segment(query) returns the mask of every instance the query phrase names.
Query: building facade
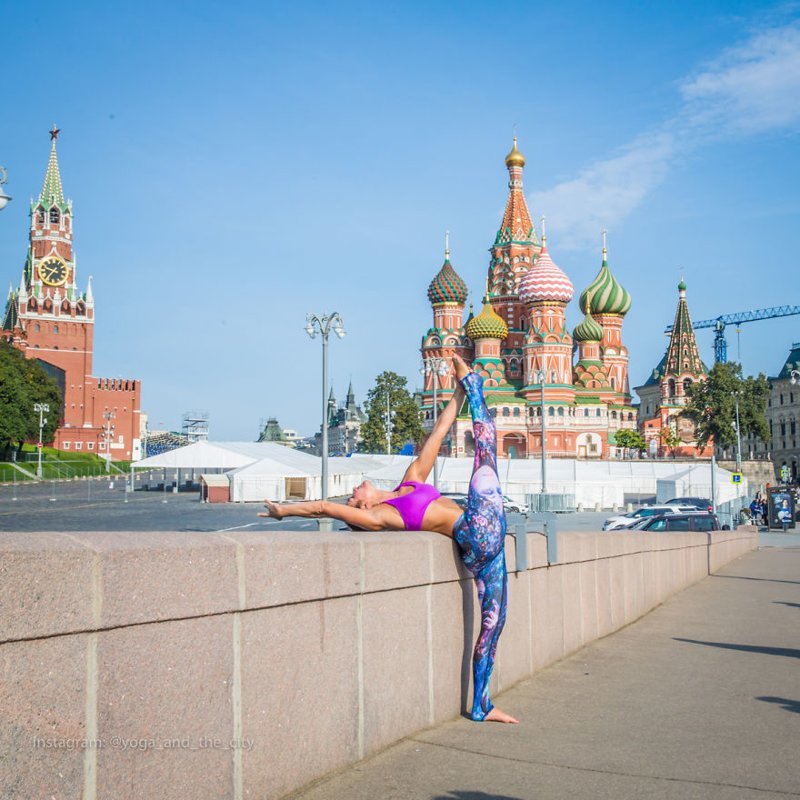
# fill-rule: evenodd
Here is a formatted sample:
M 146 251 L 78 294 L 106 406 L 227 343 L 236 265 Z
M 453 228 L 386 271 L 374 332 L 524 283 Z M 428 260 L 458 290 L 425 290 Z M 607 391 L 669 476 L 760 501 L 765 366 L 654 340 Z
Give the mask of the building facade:
M 28 251 L 18 289 L 10 288 L 4 316 L 2 334 L 29 358 L 36 358 L 61 387 L 63 398 L 60 423 L 53 444 L 59 450 L 92 452 L 118 460 L 133 460 L 141 457 L 140 432 L 140 382 L 130 379 L 93 377 L 92 369 L 95 304 L 90 275 L 84 292 L 79 291 L 73 244 L 73 203 L 64 198 L 56 149 L 58 131 L 55 127 L 51 132 L 51 148 L 43 186 L 38 198 L 31 203 Z
M 795 342 L 791 346 L 787 359 L 775 377 L 769 378 L 770 392 L 766 416 L 770 432 L 770 442 L 765 442 L 754 436 L 741 437 L 742 458 L 746 460 L 771 460 L 774 468 L 775 481 L 783 482 L 787 476 L 789 483 L 800 484 L 800 342 Z M 717 457 L 735 459 L 735 448 L 725 448 L 717 451 Z
M 508 194 L 504 215 L 492 245 L 482 311 L 463 320 L 468 289 L 450 261 L 449 242 L 445 249 L 445 261 L 427 289 L 434 322 L 421 339 L 422 360 L 460 355 L 483 375 L 486 400 L 497 425 L 499 455 L 511 458 L 539 457 L 545 443 L 548 457 L 606 458 L 616 456 L 615 431 L 636 426 L 636 409 L 632 406 L 628 378 L 628 353 L 622 334 L 624 318 L 631 306 L 631 298 L 609 269 L 605 241 L 600 271 L 578 300 L 585 319 L 570 333 L 564 316 L 574 293 L 572 283 L 549 255 L 544 229 L 539 241 L 524 195 L 523 178 L 525 160 L 515 140 L 505 162 L 509 173 Z M 437 403 L 445 404 L 456 388 L 451 374 L 440 378 L 433 370 L 426 374 L 421 400 L 424 427 L 430 431 L 433 424 L 433 380 L 439 380 Z M 464 457 L 474 452 L 470 420 L 461 414 L 443 445 L 442 454 Z
M 357 452 L 361 437 L 360 431 L 362 426 L 367 420 L 367 416 L 360 405 L 356 404 L 355 397 L 351 381 L 348 388 L 346 399 L 343 404 L 337 404 L 333 388 L 331 388 L 328 401 L 327 419 L 328 429 L 328 455 L 333 456 L 344 456 Z M 321 455 L 321 433 L 316 433 L 315 437 L 317 453 Z
M 701 449 L 696 440 L 694 422 L 680 415 L 689 398 L 689 388 L 693 383 L 707 379 L 707 370 L 700 357 L 686 299 L 686 284 L 682 279 L 678 286 L 678 303 L 666 353 L 643 385 L 635 388 L 640 398 L 639 417 L 641 430 L 648 445 L 650 455 L 662 457 L 668 456 L 710 459 L 714 450 L 711 442 Z

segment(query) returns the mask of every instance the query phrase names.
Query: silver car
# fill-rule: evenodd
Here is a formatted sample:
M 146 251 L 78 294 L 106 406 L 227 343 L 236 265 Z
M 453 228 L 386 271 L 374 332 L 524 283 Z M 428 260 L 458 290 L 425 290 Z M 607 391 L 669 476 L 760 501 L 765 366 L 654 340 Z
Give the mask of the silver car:
M 602 531 L 620 530 L 632 528 L 640 521 L 658 515 L 688 513 L 695 510 L 693 507 L 674 505 L 662 505 L 658 506 L 644 506 L 628 513 L 611 517 L 604 522 Z

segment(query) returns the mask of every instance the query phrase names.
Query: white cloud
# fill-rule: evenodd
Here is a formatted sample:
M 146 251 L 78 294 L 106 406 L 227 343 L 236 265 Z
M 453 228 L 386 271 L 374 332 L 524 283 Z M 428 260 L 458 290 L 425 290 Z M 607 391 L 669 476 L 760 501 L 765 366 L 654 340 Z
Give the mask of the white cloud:
M 665 121 L 659 130 L 641 135 L 616 154 L 587 166 L 574 178 L 532 195 L 533 208 L 547 216 L 549 230 L 556 234 L 560 248 L 579 249 L 597 244 L 601 228 L 613 227 L 631 213 L 662 181 L 672 160 L 682 153 L 719 138 L 797 129 L 800 124 L 800 26 L 793 24 L 758 33 L 742 45 L 730 48 L 695 74 L 679 83 L 684 103 L 676 116 Z

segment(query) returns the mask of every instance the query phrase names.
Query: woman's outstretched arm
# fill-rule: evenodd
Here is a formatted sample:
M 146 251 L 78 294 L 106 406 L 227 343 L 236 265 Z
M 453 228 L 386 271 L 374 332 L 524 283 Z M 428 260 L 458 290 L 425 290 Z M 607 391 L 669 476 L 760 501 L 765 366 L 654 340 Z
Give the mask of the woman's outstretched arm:
M 258 516 L 279 519 L 291 516 L 310 518 L 330 517 L 365 530 L 386 530 L 386 522 L 380 509 L 362 509 L 328 501 L 313 501 L 297 503 L 276 503 L 267 499 L 264 504 L 268 512 L 260 512 Z
M 406 471 L 402 481 L 414 480 L 421 482 L 425 481 L 433 468 L 435 460 L 439 453 L 443 440 L 455 421 L 459 410 L 464 401 L 465 393 L 460 384 L 456 384 L 456 388 L 450 400 L 442 413 L 438 416 L 436 424 L 424 445 L 418 456 L 411 464 Z

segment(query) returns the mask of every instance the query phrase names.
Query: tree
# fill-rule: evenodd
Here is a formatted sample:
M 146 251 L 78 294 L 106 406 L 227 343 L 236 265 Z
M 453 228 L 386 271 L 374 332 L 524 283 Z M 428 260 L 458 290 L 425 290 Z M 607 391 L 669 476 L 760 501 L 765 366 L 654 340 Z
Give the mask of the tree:
M 34 403 L 46 403 L 50 407 L 43 433 L 43 442 L 52 442 L 61 416 L 62 400 L 61 391 L 55 382 L 44 370 L 38 361 L 24 358 L 23 353 L 6 341 L 1 341 L 0 346 L 0 451 L 6 451 L 13 445 L 21 446 L 24 441 L 39 441 L 39 414 L 33 409 Z
M 736 403 L 738 398 L 739 412 L 739 424 L 741 436 L 753 435 L 766 442 L 770 437 L 766 411 L 770 390 L 768 381 L 763 374 L 743 378 L 741 365 L 733 362 L 715 364 L 705 381 L 696 382 L 689 387 L 689 401 L 683 413 L 695 423 L 698 444 L 703 447 L 713 438 L 715 444 L 724 447 L 732 447 L 736 442 Z
M 646 442 L 642 434 L 635 430 L 631 429 L 621 429 L 616 432 L 615 437 L 616 445 L 627 450 L 633 450 L 640 454 L 646 449 Z
M 361 452 L 374 453 L 386 453 L 386 418 L 388 397 L 391 416 L 391 451 L 396 454 L 408 442 L 417 446 L 424 436 L 417 405 L 406 388 L 407 380 L 393 372 L 387 371 L 377 376 L 375 386 L 367 393 L 366 410 L 368 419 L 361 429 L 362 440 L 359 448 Z
M 663 427 L 660 432 L 660 437 L 662 446 L 667 448 L 672 456 L 674 457 L 676 449 L 680 443 L 680 439 L 675 428 L 674 419 L 670 419 L 666 427 Z

